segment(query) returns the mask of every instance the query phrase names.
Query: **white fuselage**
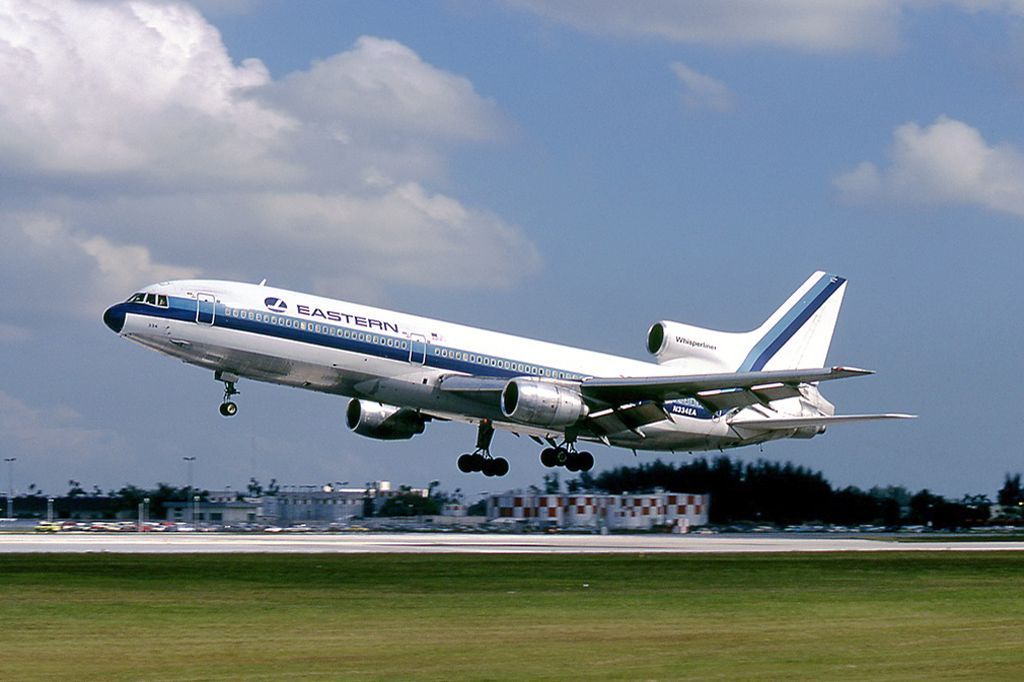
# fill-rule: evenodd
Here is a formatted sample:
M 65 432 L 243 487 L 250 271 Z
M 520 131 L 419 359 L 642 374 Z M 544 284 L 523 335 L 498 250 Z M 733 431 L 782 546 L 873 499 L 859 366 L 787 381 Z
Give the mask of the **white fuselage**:
M 213 280 L 183 280 L 152 285 L 143 291 L 155 295 L 155 303 L 141 301 L 118 304 L 106 313 L 122 325 L 116 331 L 132 341 L 197 366 L 239 377 L 298 387 L 415 409 L 429 416 L 475 423 L 488 419 L 497 427 L 549 440 L 561 438 L 565 429 L 541 428 L 508 420 L 495 402 L 439 389 L 443 379 L 454 375 L 508 379 L 527 376 L 571 385 L 591 377 L 669 376 L 678 372 L 664 366 L 266 286 Z M 695 401 L 685 399 L 664 403 L 667 419 L 599 438 L 607 443 L 635 449 L 692 451 L 730 447 L 793 435 L 783 432 L 742 437 L 717 413 L 712 413 Z M 599 439 L 582 433 L 580 438 Z

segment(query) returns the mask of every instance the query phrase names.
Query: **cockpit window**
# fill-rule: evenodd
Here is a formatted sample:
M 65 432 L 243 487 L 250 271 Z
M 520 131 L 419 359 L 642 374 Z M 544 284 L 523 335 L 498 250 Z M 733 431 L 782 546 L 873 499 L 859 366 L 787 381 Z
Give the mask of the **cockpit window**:
M 165 308 L 169 308 L 167 295 L 162 295 L 151 293 L 135 293 L 126 301 L 129 303 L 140 303 Z

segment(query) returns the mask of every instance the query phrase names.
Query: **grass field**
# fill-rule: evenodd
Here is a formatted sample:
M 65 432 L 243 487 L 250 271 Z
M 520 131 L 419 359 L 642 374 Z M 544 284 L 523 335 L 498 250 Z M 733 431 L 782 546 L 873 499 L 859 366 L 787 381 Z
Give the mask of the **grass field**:
M 508 679 L 758 679 L 1021 679 L 1024 675 L 1024 556 L 1020 553 L 872 553 L 815 555 L 481 556 L 453 555 L 0 555 L 0 679 Z

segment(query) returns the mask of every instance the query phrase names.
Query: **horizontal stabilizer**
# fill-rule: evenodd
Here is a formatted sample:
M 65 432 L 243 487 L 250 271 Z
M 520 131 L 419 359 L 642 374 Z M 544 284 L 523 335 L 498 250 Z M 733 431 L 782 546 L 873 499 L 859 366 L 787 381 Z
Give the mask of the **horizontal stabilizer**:
M 730 425 L 734 427 L 767 431 L 780 430 L 818 426 L 827 426 L 838 423 L 899 419 L 915 419 L 916 415 L 896 413 L 880 414 L 846 415 L 827 416 L 768 418 L 741 418 L 730 421 Z

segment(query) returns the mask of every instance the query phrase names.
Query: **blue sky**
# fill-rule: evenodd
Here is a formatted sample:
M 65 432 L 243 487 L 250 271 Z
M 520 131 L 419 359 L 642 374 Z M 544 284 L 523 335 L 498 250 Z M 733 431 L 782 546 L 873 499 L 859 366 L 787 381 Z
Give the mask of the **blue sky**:
M 185 481 L 184 456 L 197 456 L 196 479 L 204 487 L 241 486 L 251 476 L 294 484 L 385 479 L 475 492 L 538 482 L 544 472 L 532 442 L 499 433 L 493 449 L 511 460 L 513 473 L 501 482 L 457 473 L 454 458 L 473 444 L 472 428 L 435 423 L 409 443 L 379 443 L 351 435 L 343 425 L 344 400 L 245 381 L 239 416 L 229 421 L 218 415 L 219 387 L 209 375 L 117 340 L 100 322 L 101 309 L 151 281 L 191 275 L 258 281 L 641 358 L 647 326 L 663 318 L 734 331 L 755 327 L 815 268 L 837 272 L 851 279 L 829 361 L 879 370 L 877 375 L 824 387 L 842 412 L 905 411 L 921 414 L 917 422 L 836 427 L 822 437 L 733 451 L 734 456 L 791 460 L 821 470 L 837 484 L 901 484 L 948 494 L 994 493 L 1006 472 L 1023 470 L 1017 380 L 1022 364 L 1017 268 L 1024 251 L 1024 1 L 848 1 L 543 2 L 284 2 L 231 0 L 198 3 L 0 2 L 0 286 L 0 439 L 5 457 L 16 457 L 16 484 L 61 493 L 72 478 L 89 488 Z M 597 447 L 598 468 L 655 459 Z

